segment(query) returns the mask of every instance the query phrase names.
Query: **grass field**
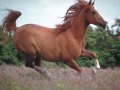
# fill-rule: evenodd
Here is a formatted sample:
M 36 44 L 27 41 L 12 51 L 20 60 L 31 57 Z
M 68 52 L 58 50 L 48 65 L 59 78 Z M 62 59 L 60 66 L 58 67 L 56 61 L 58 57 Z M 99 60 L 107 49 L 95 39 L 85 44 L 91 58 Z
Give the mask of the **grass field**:
M 51 68 L 47 69 L 47 72 L 49 76 L 49 78 L 44 77 L 44 76 L 32 69 L 24 67 L 25 66 L 19 66 L 5 65 L 1 65 L 0 68 L 0 90 L 120 90 L 120 68 L 112 69 L 101 69 L 97 71 L 97 74 L 95 74 L 93 73 L 91 68 L 82 68 L 83 70 L 82 74 L 80 75 L 75 71 L 69 68 Z

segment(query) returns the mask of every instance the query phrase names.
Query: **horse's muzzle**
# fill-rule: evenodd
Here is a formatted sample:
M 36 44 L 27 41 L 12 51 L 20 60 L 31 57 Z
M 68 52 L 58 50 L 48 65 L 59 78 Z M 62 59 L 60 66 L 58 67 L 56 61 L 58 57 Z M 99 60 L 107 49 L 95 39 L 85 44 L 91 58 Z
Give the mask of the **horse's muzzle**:
M 104 22 L 102 25 L 99 26 L 103 26 L 102 27 L 104 30 L 107 26 L 107 23 L 109 22 L 105 21 Z

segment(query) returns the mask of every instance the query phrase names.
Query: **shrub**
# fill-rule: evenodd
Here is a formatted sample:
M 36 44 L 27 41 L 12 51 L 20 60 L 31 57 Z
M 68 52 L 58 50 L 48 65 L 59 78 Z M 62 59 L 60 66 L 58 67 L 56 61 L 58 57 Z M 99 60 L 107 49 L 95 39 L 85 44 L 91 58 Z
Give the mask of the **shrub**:
M 0 64 L 10 64 L 19 65 L 23 63 L 21 55 L 20 55 L 14 47 L 14 45 L 12 41 L 9 43 L 7 43 L 3 45 L 0 45 Z

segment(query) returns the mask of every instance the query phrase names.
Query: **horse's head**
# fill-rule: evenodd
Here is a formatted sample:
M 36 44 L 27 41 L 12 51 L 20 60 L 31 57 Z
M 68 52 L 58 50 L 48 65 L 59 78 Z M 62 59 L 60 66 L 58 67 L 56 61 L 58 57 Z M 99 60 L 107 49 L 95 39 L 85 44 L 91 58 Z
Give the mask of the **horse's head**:
M 88 4 L 85 6 L 83 12 L 84 10 L 85 18 L 88 24 L 92 24 L 100 26 L 104 28 L 105 28 L 107 23 L 102 17 L 95 9 L 94 6 L 94 2 L 93 2 L 90 0 Z M 96 0 L 94 0 L 94 1 L 95 1 Z

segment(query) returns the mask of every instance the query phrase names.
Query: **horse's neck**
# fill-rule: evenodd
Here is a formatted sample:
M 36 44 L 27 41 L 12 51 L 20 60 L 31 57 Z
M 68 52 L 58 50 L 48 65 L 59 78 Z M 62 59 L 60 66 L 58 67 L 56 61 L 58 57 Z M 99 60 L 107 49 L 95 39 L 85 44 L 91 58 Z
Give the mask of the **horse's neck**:
M 88 24 L 86 23 L 83 15 L 80 16 L 76 18 L 75 19 L 73 22 L 73 23 L 71 31 L 72 32 L 75 39 L 79 42 L 83 41 L 85 39 L 85 35 L 87 28 Z

